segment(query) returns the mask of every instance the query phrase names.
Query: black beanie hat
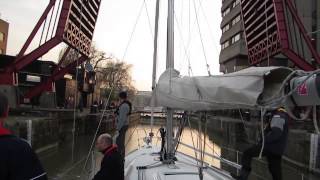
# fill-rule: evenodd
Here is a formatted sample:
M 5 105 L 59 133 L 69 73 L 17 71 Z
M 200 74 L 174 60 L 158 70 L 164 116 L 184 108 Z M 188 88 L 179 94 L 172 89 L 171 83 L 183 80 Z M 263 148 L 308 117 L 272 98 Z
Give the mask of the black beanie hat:
M 127 97 L 127 93 L 124 91 L 123 91 L 119 93 L 119 97 L 123 99 L 126 99 Z

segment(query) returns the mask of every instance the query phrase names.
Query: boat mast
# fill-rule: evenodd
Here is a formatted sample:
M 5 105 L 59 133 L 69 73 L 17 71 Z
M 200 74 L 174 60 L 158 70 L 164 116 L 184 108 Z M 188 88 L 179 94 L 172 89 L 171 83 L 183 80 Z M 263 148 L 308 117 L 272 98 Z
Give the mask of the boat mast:
M 167 27 L 167 48 L 166 65 L 166 69 L 173 69 L 174 67 L 174 0 L 168 0 L 168 8 Z M 173 111 L 171 108 L 167 108 L 167 120 L 166 125 L 167 133 L 166 131 L 167 142 L 166 146 L 167 152 L 167 159 L 170 163 L 173 158 L 174 154 L 173 141 L 173 122 L 172 124 L 173 116 Z M 171 82 L 171 77 L 170 80 Z
M 159 12 L 159 4 L 160 0 L 157 0 L 156 3 L 156 8 L 155 23 L 155 27 L 154 42 L 154 46 L 153 61 L 153 65 L 152 82 L 152 96 L 154 96 L 154 91 L 156 84 L 156 73 L 157 67 L 156 69 L 157 61 L 157 56 L 158 36 Z M 153 130 L 154 118 L 154 98 L 152 98 L 151 103 L 151 134 Z M 153 134 L 152 135 L 153 137 Z

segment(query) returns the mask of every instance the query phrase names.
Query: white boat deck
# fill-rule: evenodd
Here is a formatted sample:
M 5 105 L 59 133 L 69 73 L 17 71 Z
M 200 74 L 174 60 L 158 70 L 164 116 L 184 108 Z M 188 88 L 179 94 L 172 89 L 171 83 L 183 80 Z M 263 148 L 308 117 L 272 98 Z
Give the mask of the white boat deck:
M 176 180 L 180 179 L 187 180 L 199 180 L 199 166 L 194 158 L 188 156 L 181 153 L 177 153 L 176 156 L 178 160 L 173 164 L 163 164 L 159 159 L 159 155 L 155 152 L 159 152 L 160 148 L 147 148 L 143 147 L 143 148 L 136 150 L 132 152 L 126 156 L 125 165 L 125 180 Z M 232 180 L 232 179 L 228 172 L 212 167 L 206 166 L 203 170 L 203 180 Z M 139 171 L 137 167 L 140 167 Z

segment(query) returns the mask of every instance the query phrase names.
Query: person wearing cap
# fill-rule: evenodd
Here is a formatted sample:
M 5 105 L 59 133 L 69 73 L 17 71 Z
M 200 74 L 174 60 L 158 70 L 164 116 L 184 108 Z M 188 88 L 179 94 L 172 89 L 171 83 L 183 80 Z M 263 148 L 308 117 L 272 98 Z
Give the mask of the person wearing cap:
M 9 109 L 8 100 L 1 92 L 0 94 L 0 180 L 25 180 L 29 179 L 36 180 L 47 180 L 47 175 L 42 166 L 37 156 L 27 142 L 15 136 L 7 129 L 3 127 L 4 122 L 8 116 Z
M 282 156 L 285 150 L 286 145 L 288 136 L 288 123 L 289 117 L 284 108 L 282 107 L 270 112 L 270 118 L 267 122 L 266 126 L 264 130 L 264 147 L 261 155 L 266 157 L 268 162 L 268 167 L 273 179 L 274 180 L 282 180 L 282 171 L 281 164 Z M 241 163 L 242 167 L 239 176 L 231 174 L 236 180 L 247 180 L 251 170 L 251 164 L 252 158 L 259 156 L 262 146 L 262 141 L 260 140 L 258 144 L 251 147 L 245 151 L 244 151 Z
M 123 159 L 124 159 L 125 155 L 125 139 L 126 131 L 128 130 L 129 122 L 129 116 L 131 113 L 131 104 L 127 99 L 127 93 L 125 92 L 120 92 L 119 94 L 119 98 L 120 100 L 119 105 L 116 110 L 115 115 L 116 113 L 116 130 L 118 131 L 118 135 L 116 139 L 116 143 L 118 147 L 120 153 Z
M 96 147 L 104 156 L 101 162 L 100 170 L 97 173 L 94 177 L 93 180 L 109 180 L 107 179 L 114 180 L 124 180 L 124 168 L 122 158 L 118 150 L 117 146 L 112 143 L 112 138 L 109 134 L 105 133 L 106 134 L 101 134 L 98 138 L 96 142 Z

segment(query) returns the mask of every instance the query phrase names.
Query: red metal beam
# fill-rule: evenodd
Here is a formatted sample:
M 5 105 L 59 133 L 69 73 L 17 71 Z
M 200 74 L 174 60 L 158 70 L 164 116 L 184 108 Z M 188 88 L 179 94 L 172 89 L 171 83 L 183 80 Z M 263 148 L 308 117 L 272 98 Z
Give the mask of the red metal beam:
M 69 12 L 71 4 L 71 0 L 64 0 L 63 3 L 60 16 L 56 32 L 56 36 L 57 36 L 62 38 L 65 30 L 66 25 Z
M 20 70 L 24 67 L 29 64 L 33 61 L 37 59 L 42 56 L 50 50 L 56 46 L 60 43 L 61 43 L 61 39 L 54 37 L 42 45 L 38 48 L 31 52 L 29 54 L 17 59 L 17 61 L 15 62 L 6 69 L 6 72 L 16 72 Z
M 320 64 L 320 56 L 317 51 L 314 47 L 312 43 L 312 42 L 311 38 L 307 35 L 307 32 L 297 13 L 297 11 L 295 7 L 293 5 L 291 0 L 286 0 L 286 2 L 290 11 L 292 14 L 298 26 L 298 27 L 302 34 L 304 39 L 305 40 L 308 47 L 313 56 L 318 64 Z
M 44 91 L 52 91 L 52 84 L 56 81 L 60 79 L 68 72 L 73 68 L 74 68 L 78 65 L 79 65 L 88 59 L 87 57 L 83 56 L 82 55 L 79 59 L 71 63 L 67 66 L 54 73 L 54 74 L 45 81 L 37 86 L 33 88 L 26 93 L 24 97 L 28 99 L 29 99 L 40 94 Z
M 284 49 L 282 52 L 296 65 L 301 69 L 305 70 L 306 71 L 312 71 L 316 69 L 313 65 L 310 64 L 301 57 L 296 53 L 293 51 L 289 49 Z
M 50 1 L 42 15 L 38 21 L 36 25 L 26 41 L 22 48 L 18 54 L 15 61 L 17 61 L 20 57 L 24 55 L 25 52 L 29 46 L 36 34 L 46 18 L 48 14 L 54 5 L 55 4 L 55 0 L 50 0 Z
M 5 72 L 3 73 L 1 73 L 0 76 L 0 83 L 3 84 L 12 85 L 16 84 L 15 73 L 9 72 L 10 73 Z
M 275 15 L 278 28 L 277 29 L 279 38 L 281 43 L 281 47 L 279 48 L 287 49 L 289 48 L 289 44 L 287 28 L 286 24 L 285 11 L 283 5 L 283 0 L 273 0 L 274 4 L 275 11 Z
M 241 0 L 241 12 L 243 20 L 246 40 L 248 51 L 248 57 L 251 65 L 259 63 L 265 60 L 270 56 L 273 56 L 280 52 L 287 56 L 296 66 L 304 70 L 313 70 L 316 68 L 312 64 L 305 59 L 304 55 L 300 54 L 290 45 L 290 39 L 292 38 L 289 31 L 288 23 L 294 23 L 294 26 L 298 26 L 298 34 L 301 34 L 301 40 L 305 42 L 312 56 L 315 58 L 316 62 L 320 64 L 320 56 L 314 47 L 310 38 L 302 22 L 297 13 L 297 11 L 292 2 L 292 0 L 265 0 L 260 4 L 254 0 Z M 262 28 L 262 24 L 266 24 L 266 28 L 261 32 Z M 272 17 L 276 23 L 276 27 L 273 27 L 274 23 Z M 260 14 L 264 14 L 265 18 Z M 292 22 L 288 21 L 292 18 Z M 265 37 L 264 34 L 268 34 Z

